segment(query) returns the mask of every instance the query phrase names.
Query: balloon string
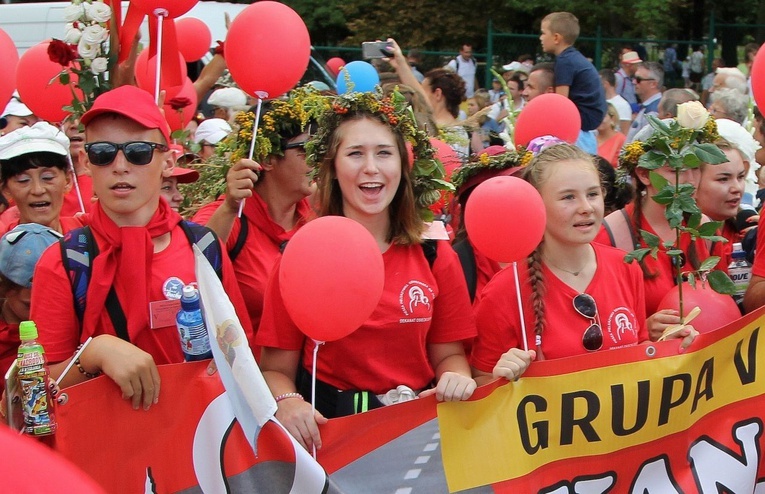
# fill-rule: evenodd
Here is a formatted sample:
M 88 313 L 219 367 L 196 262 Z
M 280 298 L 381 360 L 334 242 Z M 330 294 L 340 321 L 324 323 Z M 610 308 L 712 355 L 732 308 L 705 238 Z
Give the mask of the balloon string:
M 320 345 L 325 342 L 314 340 L 313 341 L 315 345 L 313 353 L 312 372 L 311 394 L 312 416 L 316 417 L 315 416 L 316 390 L 317 359 L 318 350 Z M 317 457 L 317 453 L 315 443 L 313 445 L 313 458 L 316 459 Z
M 69 167 L 71 171 L 74 186 L 80 208 L 80 210 L 83 214 L 86 212 L 85 209 L 78 181 L 77 174 L 76 174 L 71 155 L 68 155 Z
M 253 125 L 252 138 L 249 153 L 248 159 L 252 160 L 254 155 L 254 151 L 260 116 L 262 104 L 262 98 L 258 97 L 257 100 L 256 112 L 255 119 Z M 240 201 L 237 217 L 241 218 L 245 202 L 245 198 Z
M 513 261 L 513 266 L 515 281 L 516 294 L 520 317 L 520 321 L 523 339 L 523 346 L 525 351 L 528 352 L 528 345 L 524 313 L 521 297 L 520 287 L 519 283 L 518 274 L 517 262 Z
M 159 8 L 153 13 L 157 16 L 158 22 L 158 26 L 157 30 L 158 32 L 157 47 L 156 64 L 155 87 L 155 103 L 159 105 L 161 75 L 161 63 L 163 23 L 164 16 L 167 12 L 162 12 Z

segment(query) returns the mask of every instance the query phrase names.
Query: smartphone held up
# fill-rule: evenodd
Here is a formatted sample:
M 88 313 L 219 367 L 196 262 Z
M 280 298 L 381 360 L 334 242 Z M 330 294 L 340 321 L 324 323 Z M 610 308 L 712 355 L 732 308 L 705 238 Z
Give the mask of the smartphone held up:
M 362 42 L 362 55 L 364 59 L 376 59 L 385 58 L 393 56 L 393 47 L 392 43 L 385 41 L 376 41 L 372 42 Z

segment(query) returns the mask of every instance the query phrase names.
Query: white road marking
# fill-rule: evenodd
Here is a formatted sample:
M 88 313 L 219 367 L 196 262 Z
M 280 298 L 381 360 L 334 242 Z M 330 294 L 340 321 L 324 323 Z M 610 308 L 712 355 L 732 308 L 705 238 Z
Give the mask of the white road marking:
M 430 456 L 420 456 L 415 460 L 415 464 L 424 464 L 428 462 L 430 458 Z
M 426 452 L 434 451 L 438 448 L 439 444 L 437 443 L 429 443 L 424 447 L 423 451 Z
M 418 478 L 420 474 L 423 471 L 420 469 L 412 469 L 407 472 L 404 478 L 405 480 L 409 480 Z

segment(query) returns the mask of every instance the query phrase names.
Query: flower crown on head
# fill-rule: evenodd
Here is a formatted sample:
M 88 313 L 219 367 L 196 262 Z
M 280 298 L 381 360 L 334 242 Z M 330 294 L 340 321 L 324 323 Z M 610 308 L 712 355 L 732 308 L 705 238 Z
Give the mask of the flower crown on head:
M 358 114 L 369 115 L 390 127 L 394 133 L 400 134 L 412 147 L 414 159 L 410 170 L 416 201 L 422 217 L 426 220 L 433 218 L 428 207 L 438 201 L 442 191 L 452 192 L 455 188 L 445 180 L 444 166 L 435 156 L 435 150 L 431 144 L 428 135 L 418 127 L 413 111 L 405 97 L 396 89 L 388 96 L 384 96 L 379 85 L 374 92 L 351 92 L 333 97 L 330 104 L 318 119 L 318 129 L 306 145 L 307 162 L 313 169 L 310 176 L 316 178 L 318 170 L 329 150 L 330 135 L 350 116 Z
M 262 114 L 253 152 L 253 159 L 261 163 L 270 155 L 284 155 L 282 136 L 296 136 L 305 131 L 312 122 L 329 107 L 329 99 L 313 88 L 304 86 L 291 91 L 285 98 L 268 101 L 269 108 Z M 200 174 L 200 178 L 196 182 L 182 186 L 186 197 L 182 206 L 184 214 L 193 213 L 201 206 L 216 199 L 226 191 L 226 176 L 232 165 L 241 159 L 249 157 L 255 113 L 250 112 L 239 112 L 235 118 L 235 131 L 219 142 L 214 156 L 205 162 L 192 165 Z
M 513 151 L 509 151 L 491 156 L 487 153 L 483 153 L 478 156 L 473 158 L 464 165 L 455 170 L 451 177 L 451 182 L 461 194 L 460 189 L 471 182 L 472 178 L 486 172 L 496 172 L 507 169 L 517 167 L 525 167 L 530 161 L 533 156 L 531 151 L 521 149 L 517 152 Z
M 677 159 L 681 160 L 686 159 L 695 162 L 695 158 L 684 158 L 690 154 L 698 158 L 698 163 L 689 163 L 696 166 L 701 162 L 707 161 L 707 154 L 714 151 L 710 146 L 717 150 L 713 143 L 719 139 L 717 125 L 714 119 L 699 102 L 693 101 L 678 105 L 678 118 L 660 120 L 649 115 L 650 133 L 644 140 L 635 140 L 624 147 L 619 157 L 619 170 L 623 173 L 631 173 L 639 166 L 646 167 L 652 169 L 657 168 L 656 164 L 662 165 L 669 160 Z M 641 137 L 642 130 L 636 137 Z
M 290 92 L 285 99 L 272 100 L 266 103 L 269 107 L 261 117 L 258 127 L 253 156 L 253 160 L 260 162 L 264 161 L 269 155 L 283 156 L 284 136 L 297 135 L 306 131 L 310 122 L 315 121 L 329 106 L 329 99 L 311 86 L 303 86 Z M 249 152 L 252 142 L 252 130 L 256 115 L 252 111 L 240 112 L 235 116 L 236 132 L 230 135 L 221 142 L 218 154 L 230 152 L 229 160 L 233 163 L 243 158 L 249 157 Z

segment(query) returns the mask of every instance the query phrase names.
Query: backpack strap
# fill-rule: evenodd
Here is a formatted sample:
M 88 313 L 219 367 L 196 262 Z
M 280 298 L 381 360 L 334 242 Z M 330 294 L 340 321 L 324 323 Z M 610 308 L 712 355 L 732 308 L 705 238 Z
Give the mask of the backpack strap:
M 85 310 L 87 290 L 92 269 L 91 261 L 98 255 L 98 250 L 89 227 L 85 227 L 69 231 L 59 242 L 61 250 L 62 263 L 69 277 L 72 288 L 74 306 L 78 319 L 82 322 Z
M 249 229 L 248 222 L 246 216 L 242 213 L 240 220 L 240 228 L 235 245 L 228 252 L 230 258 L 232 262 L 237 258 L 244 246 L 247 238 Z
M 88 226 L 71 231 L 59 241 L 61 249 L 63 266 L 68 274 L 72 288 L 74 308 L 81 326 L 83 322 L 87 299 L 87 292 L 92 271 L 92 262 L 98 254 L 98 247 Z M 222 279 L 222 251 L 217 237 L 212 230 L 192 222 L 182 221 L 180 225 L 190 243 L 196 245 L 203 253 L 213 267 L 218 277 Z M 125 314 L 119 302 L 113 284 L 106 298 L 105 306 L 115 330 L 116 335 L 126 341 L 130 341 L 127 329 L 127 322 Z
M 212 266 L 215 271 L 218 278 L 222 280 L 222 250 L 217 235 L 210 229 L 204 226 L 188 221 L 184 220 L 179 223 L 190 244 L 196 245 L 200 249 Z
M 453 249 L 457 252 L 466 280 L 471 301 L 472 303 L 475 299 L 477 284 L 477 270 L 474 252 L 472 247 L 466 238 L 457 242 L 453 245 Z
M 426 239 L 421 244 L 424 254 L 427 260 L 431 270 L 432 270 L 436 259 L 437 259 L 437 240 L 433 239 Z
M 637 235 L 626 211 L 622 209 L 619 215 L 615 214 L 609 215 L 608 220 L 602 222 L 608 234 L 611 246 L 615 247 L 628 252 L 640 247 L 640 241 Z M 628 242 L 623 241 L 626 238 L 630 238 Z
M 62 264 L 69 275 L 73 296 L 74 307 L 81 326 L 84 319 L 88 289 L 92 268 L 92 262 L 98 254 L 98 248 L 90 228 L 86 226 L 72 231 L 59 241 L 62 253 Z M 106 298 L 105 307 L 118 337 L 129 342 L 126 317 L 117 297 L 114 285 L 112 285 Z

